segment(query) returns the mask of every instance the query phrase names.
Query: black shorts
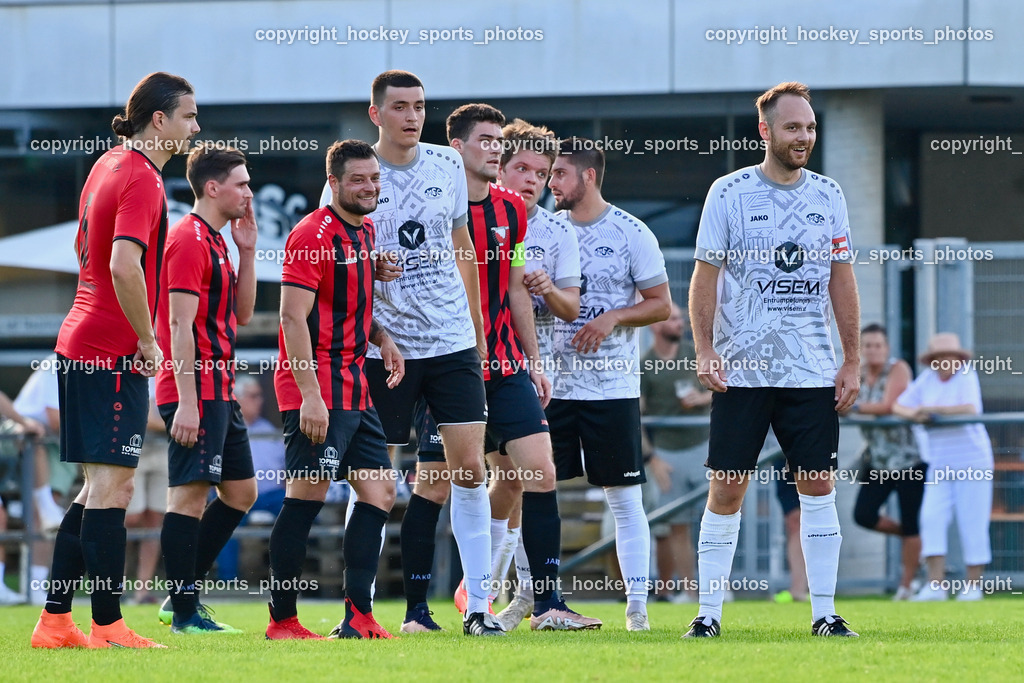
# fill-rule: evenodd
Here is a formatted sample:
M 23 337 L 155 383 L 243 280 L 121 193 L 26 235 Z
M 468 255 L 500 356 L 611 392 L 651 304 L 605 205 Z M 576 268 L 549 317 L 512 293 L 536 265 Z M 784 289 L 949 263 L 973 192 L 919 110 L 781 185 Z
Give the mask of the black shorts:
M 879 521 L 881 508 L 886 502 L 893 491 L 897 493 L 900 516 L 901 537 L 919 536 L 919 513 L 923 499 L 927 465 L 919 464 L 910 468 L 894 471 L 873 469 L 867 472 L 857 497 L 854 508 L 854 520 L 859 525 L 873 530 Z
M 364 370 L 368 379 L 371 396 L 390 445 L 408 445 L 416 403 L 421 397 L 425 399 L 432 415 L 438 425 L 478 423 L 487 423 L 486 399 L 480 358 L 475 349 L 470 349 L 437 357 L 405 360 L 405 377 L 395 388 L 389 389 L 386 384 L 389 375 L 380 359 L 366 359 Z
M 147 377 L 129 370 L 132 356 L 121 357 L 112 364 L 112 368 L 72 366 L 70 359 L 58 354 L 58 370 L 57 374 L 60 423 L 60 456 L 62 462 L 113 465 L 136 468 L 147 428 L 149 409 L 149 390 Z
M 324 481 L 348 479 L 356 469 L 392 469 L 383 430 L 375 408 L 364 410 L 329 409 L 329 421 L 326 438 L 323 443 L 314 445 L 299 428 L 299 410 L 282 411 L 282 416 L 286 455 L 286 478 L 305 479 Z
M 506 446 L 508 442 L 534 434 L 549 431 L 547 419 L 540 403 L 539 397 L 527 371 L 520 371 L 508 376 L 494 376 L 485 382 L 488 411 L 487 426 L 485 436 L 485 453 L 498 451 L 503 455 L 507 455 Z
M 557 479 L 564 480 L 586 475 L 589 483 L 598 486 L 618 486 L 640 484 L 646 482 L 641 445 L 641 428 L 639 399 L 577 400 L 563 400 L 553 399 L 546 409 L 551 435 Z
M 417 458 L 419 462 L 430 463 L 442 463 L 446 461 L 443 444 L 435 422 L 424 400 L 421 399 L 417 404 L 415 411 L 415 421 L 418 443 Z
M 837 466 L 837 457 L 839 429 L 834 387 L 812 388 L 758 388 L 730 387 L 726 392 L 713 394 L 710 421 L 709 455 L 706 464 L 711 470 L 733 472 L 749 472 L 754 470 L 770 425 L 774 431 L 791 471 L 833 471 Z
M 217 485 L 220 481 L 243 480 L 255 477 L 247 429 L 238 404 L 235 400 L 203 400 L 199 402 L 200 421 L 198 441 L 189 449 L 170 438 L 168 449 L 168 485 L 172 487 L 203 480 Z M 171 403 L 157 406 L 169 434 L 178 404 Z

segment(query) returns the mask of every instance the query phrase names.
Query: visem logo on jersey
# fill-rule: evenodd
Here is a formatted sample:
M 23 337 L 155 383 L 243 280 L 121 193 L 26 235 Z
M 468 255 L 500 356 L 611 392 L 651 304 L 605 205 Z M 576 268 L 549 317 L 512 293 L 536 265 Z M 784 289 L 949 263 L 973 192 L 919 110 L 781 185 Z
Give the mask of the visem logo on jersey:
M 411 220 L 402 224 L 399 229 L 399 244 L 405 248 L 411 250 L 418 249 L 425 241 L 425 228 L 421 223 Z
M 805 253 L 802 247 L 792 242 L 786 242 L 775 248 L 775 264 L 778 269 L 786 273 L 791 273 L 798 269 L 803 265 L 805 258 Z
M 821 282 L 817 281 L 803 280 L 791 278 L 784 278 L 779 280 L 757 281 L 756 284 L 761 294 L 769 292 L 776 295 L 783 294 L 816 295 L 820 295 L 821 291 Z
M 430 198 L 439 198 L 444 193 L 440 187 L 429 187 L 424 190 L 424 195 Z
M 143 437 L 139 434 L 133 434 L 129 440 L 129 444 L 122 445 L 122 455 L 137 457 L 139 457 L 141 453 L 141 449 L 143 442 Z

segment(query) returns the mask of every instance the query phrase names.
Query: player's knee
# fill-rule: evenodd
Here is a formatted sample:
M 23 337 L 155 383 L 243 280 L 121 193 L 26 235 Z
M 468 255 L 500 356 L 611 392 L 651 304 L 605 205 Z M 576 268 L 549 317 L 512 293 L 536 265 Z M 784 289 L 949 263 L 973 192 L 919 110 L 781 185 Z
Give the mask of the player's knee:
M 449 484 L 447 480 L 424 480 L 417 481 L 414 487 L 414 494 L 435 503 L 439 505 L 443 505 L 447 499 L 450 488 Z
M 258 495 L 258 491 L 255 479 L 233 482 L 230 487 L 221 487 L 218 493 L 223 503 L 235 509 L 247 512 L 257 500 Z

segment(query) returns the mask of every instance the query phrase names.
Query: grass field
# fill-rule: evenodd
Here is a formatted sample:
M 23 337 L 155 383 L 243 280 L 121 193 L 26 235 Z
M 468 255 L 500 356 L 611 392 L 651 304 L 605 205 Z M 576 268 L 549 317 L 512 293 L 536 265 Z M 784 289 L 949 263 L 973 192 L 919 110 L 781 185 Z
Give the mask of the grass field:
M 684 641 L 679 638 L 695 612 L 695 605 L 651 604 L 651 633 L 626 633 L 621 603 L 580 603 L 581 610 L 606 622 L 600 631 L 570 633 L 530 632 L 527 623 L 505 638 L 473 639 L 461 635 L 461 622 L 450 602 L 437 602 L 435 618 L 447 632 L 404 637 L 390 641 L 266 642 L 267 607 L 260 603 L 213 603 L 219 619 L 246 630 L 246 634 L 205 637 L 175 636 L 157 622 L 155 606 L 125 606 L 124 613 L 132 628 L 169 646 L 169 650 L 39 651 L 29 648 L 29 638 L 39 607 L 0 608 L 0 680 L 171 681 L 225 680 L 230 681 L 342 680 L 537 681 L 783 680 L 1024 681 L 1024 599 L 1014 596 L 984 599 L 981 603 L 895 603 L 882 599 L 843 599 L 838 609 L 862 637 L 858 639 L 819 639 L 811 637 L 809 605 L 741 601 L 726 605 L 722 636 L 718 640 Z M 343 615 L 340 602 L 300 601 L 300 619 L 312 630 L 326 634 Z M 389 600 L 375 606 L 377 619 L 396 634 L 405 604 Z M 75 619 L 88 632 L 88 602 L 76 600 Z

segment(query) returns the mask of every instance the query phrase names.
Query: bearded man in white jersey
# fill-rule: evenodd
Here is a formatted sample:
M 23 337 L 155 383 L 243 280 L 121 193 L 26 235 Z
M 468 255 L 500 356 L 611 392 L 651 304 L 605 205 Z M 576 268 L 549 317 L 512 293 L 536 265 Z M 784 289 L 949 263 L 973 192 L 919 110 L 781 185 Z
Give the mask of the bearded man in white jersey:
M 851 260 L 850 231 L 845 198 L 836 181 L 805 169 L 816 139 L 816 122 L 807 86 L 790 81 L 776 86 L 757 98 L 760 134 L 767 144 L 764 162 L 719 178 L 709 190 L 698 232 L 689 306 L 701 385 L 713 391 L 708 461 L 710 491 L 700 530 L 698 549 L 700 611 L 683 638 L 717 637 L 739 529 L 742 501 L 769 426 L 773 428 L 796 480 L 801 512 L 801 535 L 812 613 L 813 636 L 858 636 L 835 611 L 834 600 L 841 540 L 833 480 L 838 444 L 838 412 L 851 407 L 859 391 L 859 300 Z M 834 308 L 845 362 L 837 364 L 829 330 Z
M 625 585 L 627 631 L 650 630 L 646 604 L 649 588 L 650 530 L 642 505 L 640 485 L 646 481 L 641 450 L 638 328 L 667 319 L 671 312 L 671 298 L 664 261 L 654 234 L 641 221 L 604 200 L 601 191 L 605 168 L 604 153 L 596 143 L 583 137 L 563 140 L 549 182 L 559 216 L 568 221 L 577 233 L 581 262 L 580 315 L 571 322 L 555 319 L 553 338 L 553 398 L 547 409 L 558 480 L 586 475 L 590 484 L 602 487 L 615 520 L 616 551 Z
M 393 339 L 407 362 L 404 381 L 393 389 L 387 386 L 388 371 L 378 353 L 368 352 L 365 370 L 389 446 L 408 443 L 415 405 L 423 397 L 440 431 L 452 487 L 451 526 L 460 552 L 469 600 L 462 628 L 467 636 L 503 636 L 504 631 L 487 608 L 490 585 L 490 508 L 486 490 L 483 451 L 487 413 L 481 361 L 487 358 L 474 249 L 468 230 L 468 203 L 466 177 L 460 155 L 452 148 L 419 142 L 426 113 L 423 83 L 411 72 L 393 70 L 380 73 L 373 81 L 369 116 L 380 132 L 375 148 L 381 167 L 379 207 L 370 216 L 375 225 L 377 250 L 394 265 L 379 267 L 374 299 L 374 317 Z M 413 494 L 402 527 L 403 546 L 422 535 L 421 529 L 435 526 L 440 505 Z M 428 630 L 440 630 L 424 605 L 408 610 L 402 632 L 414 621 Z

